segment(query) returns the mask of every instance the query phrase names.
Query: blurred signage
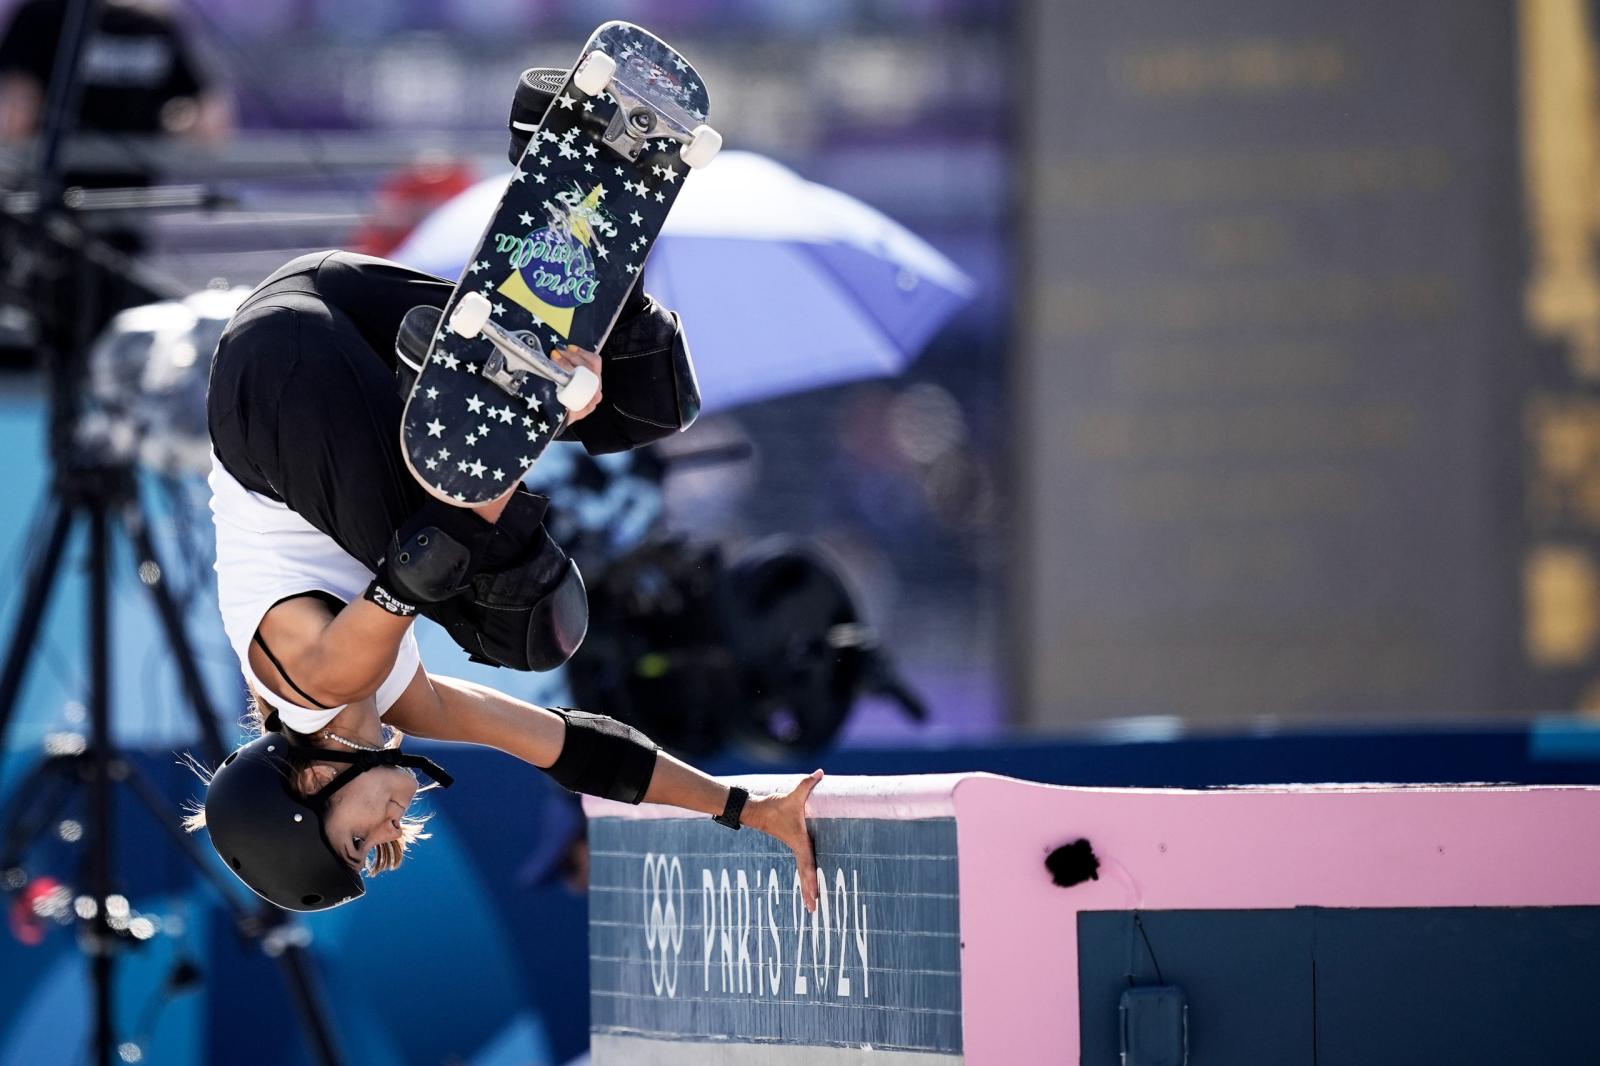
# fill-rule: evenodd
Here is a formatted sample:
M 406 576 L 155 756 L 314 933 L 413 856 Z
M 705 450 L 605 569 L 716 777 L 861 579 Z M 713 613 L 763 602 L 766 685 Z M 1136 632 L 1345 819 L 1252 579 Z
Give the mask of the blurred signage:
M 1600 167 L 1600 63 L 1595 36 L 1595 6 L 1588 0 L 1524 0 L 1518 7 L 1518 40 L 1522 63 L 1522 155 L 1527 223 L 1526 313 L 1531 330 L 1540 340 L 1523 414 L 1526 481 L 1523 496 L 1527 536 L 1522 564 L 1525 662 L 1523 705 L 1600 712 L 1600 215 L 1595 209 Z
M 1259 0 L 1034 3 L 1024 92 L 1023 269 L 1026 291 L 1016 367 L 1021 547 L 1015 567 L 1023 708 L 1037 724 L 1155 712 L 1201 719 L 1472 712 L 1503 708 L 1521 650 L 1517 554 L 1523 263 L 1515 9 L 1497 0 L 1360 0 L 1334 5 L 1288 5 Z

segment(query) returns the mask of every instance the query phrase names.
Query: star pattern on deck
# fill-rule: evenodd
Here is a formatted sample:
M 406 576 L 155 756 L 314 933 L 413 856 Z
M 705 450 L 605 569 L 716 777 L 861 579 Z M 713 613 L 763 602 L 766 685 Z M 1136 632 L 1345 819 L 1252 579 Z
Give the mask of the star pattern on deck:
M 481 247 L 465 269 L 457 291 L 479 290 L 491 298 L 492 320 L 511 333 L 536 331 L 547 352 L 571 345 L 599 351 L 616 311 L 613 303 L 640 272 L 673 198 L 690 174 L 681 159 L 682 144 L 658 127 L 631 163 L 599 142 L 598 133 L 614 115 L 620 100 L 609 91 L 590 98 L 569 85 L 559 93 L 508 184 L 505 197 Z M 409 399 L 406 415 L 406 444 L 411 462 L 441 496 L 461 501 L 487 499 L 532 465 L 567 419 L 565 409 L 545 404 L 554 398 L 557 385 L 537 377 L 504 389 L 480 375 L 493 347 L 485 338 L 459 338 L 445 324 L 422 371 L 431 379 Z M 502 286 L 529 263 L 511 261 L 527 244 L 497 247 L 492 237 L 497 231 L 526 239 L 580 217 L 589 223 L 585 230 L 554 230 L 570 241 L 575 233 L 588 250 L 590 267 L 599 282 L 592 313 L 578 312 L 559 332 L 528 311 L 520 291 Z M 619 79 L 631 70 L 668 111 L 704 120 L 704 95 L 690 65 L 647 35 L 629 33 L 597 40 L 619 61 Z M 580 201 L 589 215 L 574 214 Z

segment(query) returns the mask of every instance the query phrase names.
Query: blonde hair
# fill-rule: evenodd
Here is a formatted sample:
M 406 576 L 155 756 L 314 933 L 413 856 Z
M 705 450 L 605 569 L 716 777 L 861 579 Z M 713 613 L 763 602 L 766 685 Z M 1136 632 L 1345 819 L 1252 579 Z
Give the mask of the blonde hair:
M 403 815 L 400 820 L 401 834 L 400 839 L 375 845 L 370 849 L 373 857 L 365 862 L 364 871 L 368 877 L 392 870 L 400 865 L 412 844 L 430 838 L 424 827 L 432 815 L 417 816 Z M 247 689 L 247 710 L 240 723 L 254 738 L 265 732 L 265 715 L 262 710 L 262 703 L 252 689 Z M 186 803 L 182 823 L 184 829 L 192 833 L 207 826 L 204 802 L 192 799 Z M 191 769 L 208 787 L 214 774 L 191 754 L 185 752 L 180 761 Z M 308 796 L 314 792 L 310 775 L 296 774 L 291 777 L 292 786 L 301 796 Z M 398 747 L 404 737 L 398 730 L 385 726 L 386 737 L 385 748 Z

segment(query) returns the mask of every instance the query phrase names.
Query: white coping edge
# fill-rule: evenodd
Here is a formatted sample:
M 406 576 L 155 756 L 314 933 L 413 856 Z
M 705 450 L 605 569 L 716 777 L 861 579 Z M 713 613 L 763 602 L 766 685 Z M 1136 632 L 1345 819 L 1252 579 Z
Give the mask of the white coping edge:
M 1282 794 L 1357 795 L 1380 791 L 1476 793 L 1491 792 L 1600 792 L 1600 785 L 1522 785 L 1499 783 L 1327 783 L 1227 786 L 1207 789 L 1119 788 L 1050 785 L 986 773 L 948 773 L 944 774 L 825 777 L 815 789 L 807 806 L 810 818 L 859 818 L 908 819 L 954 817 L 954 794 L 963 783 L 984 780 L 1008 783 L 1030 789 L 1097 794 L 1160 794 L 1211 797 Z M 622 818 L 634 820 L 703 818 L 707 815 L 681 808 L 652 804 L 631 805 L 584 795 L 582 804 L 589 818 Z M 720 779 L 758 793 L 787 790 L 803 776 L 793 774 L 736 775 Z
M 959 1066 L 965 1058 L 960 1054 L 885 1049 L 868 1046 L 852 1047 L 725 1041 L 716 1042 L 663 1040 L 615 1033 L 591 1033 L 590 1062 L 595 1066 L 618 1066 L 648 1063 L 652 1066 L 854 1066 L 863 1062 L 878 1066 Z
M 826 777 L 814 789 L 808 803 L 808 815 L 820 818 L 872 817 L 899 820 L 954 817 L 953 794 L 960 781 L 974 777 L 995 777 L 988 774 L 953 773 L 949 774 L 867 776 L 858 775 Z M 652 804 L 631 805 L 584 795 L 583 805 L 588 818 L 667 819 L 703 818 L 707 815 L 681 808 Z M 753 793 L 766 793 L 790 789 L 804 776 L 795 774 L 734 775 L 720 780 L 747 788 Z

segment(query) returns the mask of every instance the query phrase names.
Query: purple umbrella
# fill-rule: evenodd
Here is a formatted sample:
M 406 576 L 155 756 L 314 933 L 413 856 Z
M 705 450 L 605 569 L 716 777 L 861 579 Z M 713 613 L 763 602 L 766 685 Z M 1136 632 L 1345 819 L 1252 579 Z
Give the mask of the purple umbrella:
M 707 411 L 848 381 L 896 374 L 918 355 L 926 343 L 972 295 L 974 283 L 941 253 L 877 210 L 752 152 L 725 151 L 686 184 L 647 263 L 645 283 L 650 292 L 683 315 Z M 498 176 L 457 195 L 422 223 L 392 256 L 400 262 L 447 277 L 458 276 L 505 186 Z

